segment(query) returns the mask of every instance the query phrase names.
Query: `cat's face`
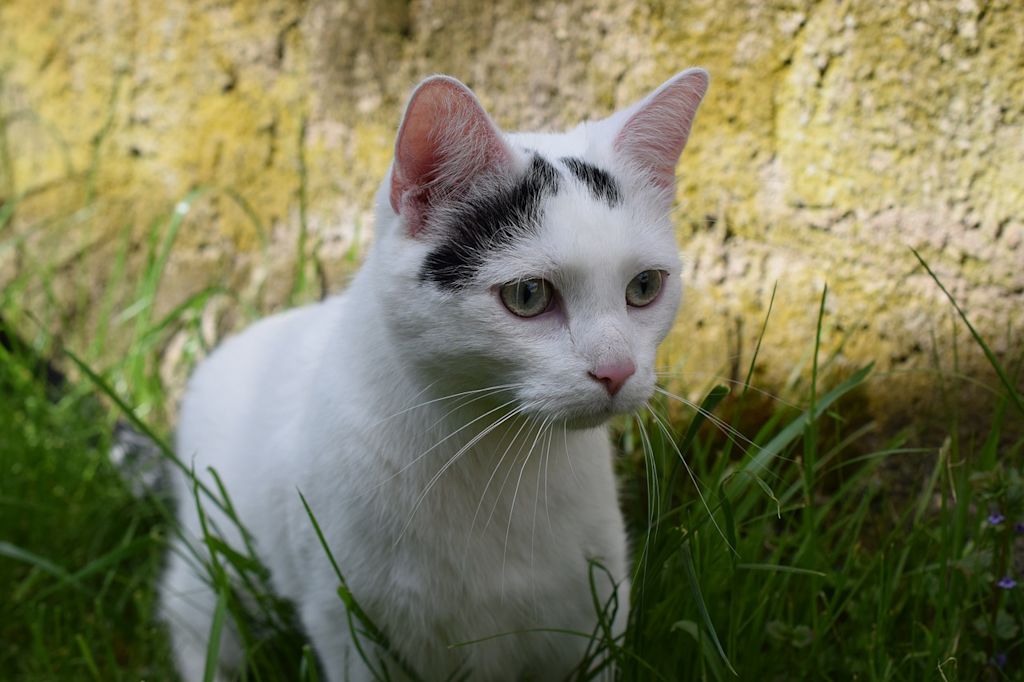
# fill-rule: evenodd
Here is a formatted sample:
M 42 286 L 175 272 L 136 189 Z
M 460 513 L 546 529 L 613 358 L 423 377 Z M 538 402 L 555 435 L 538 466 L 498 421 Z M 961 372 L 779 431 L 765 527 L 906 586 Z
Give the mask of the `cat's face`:
M 503 413 L 511 410 L 576 426 L 594 426 L 612 415 L 639 409 L 654 391 L 656 348 L 672 326 L 681 295 L 680 262 L 669 216 L 673 169 L 707 79 L 703 72 L 686 72 L 674 81 L 691 74 L 675 97 L 687 96 L 688 114 L 674 101 L 654 100 L 672 81 L 639 105 L 601 122 L 585 124 L 564 135 L 501 135 L 465 87 L 446 78 L 425 82 L 414 95 L 400 131 L 392 177 L 380 195 L 380 240 L 374 255 L 385 311 L 403 358 L 442 394 L 470 391 L 465 398 Z M 649 130 L 656 123 L 667 130 Z

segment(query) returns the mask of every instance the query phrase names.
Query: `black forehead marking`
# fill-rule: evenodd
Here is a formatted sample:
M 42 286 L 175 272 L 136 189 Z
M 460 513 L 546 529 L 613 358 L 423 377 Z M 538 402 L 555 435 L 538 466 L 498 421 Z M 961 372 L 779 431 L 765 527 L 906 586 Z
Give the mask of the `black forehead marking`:
M 562 157 L 561 161 L 578 180 L 588 187 L 595 198 L 604 200 L 613 207 L 620 203 L 622 198 L 618 184 L 609 173 L 581 159 L 570 157 Z
M 557 193 L 561 179 L 560 172 L 550 163 L 534 152 L 527 170 L 520 177 L 494 192 L 475 198 L 445 221 L 449 239 L 428 254 L 418 275 L 421 282 L 433 282 L 444 288 L 457 289 L 465 285 L 477 272 L 484 262 L 488 254 L 535 232 L 541 216 L 541 204 L 544 198 Z

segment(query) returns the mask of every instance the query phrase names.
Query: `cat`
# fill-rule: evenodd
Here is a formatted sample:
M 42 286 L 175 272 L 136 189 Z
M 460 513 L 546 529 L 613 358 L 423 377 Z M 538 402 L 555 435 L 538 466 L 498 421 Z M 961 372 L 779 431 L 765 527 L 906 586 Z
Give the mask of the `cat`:
M 460 674 L 483 680 L 562 679 L 581 662 L 594 627 L 605 604 L 616 636 L 624 631 L 629 610 L 629 558 L 605 422 L 613 415 L 637 411 L 653 394 L 655 351 L 673 323 L 681 297 L 681 264 L 670 218 L 677 164 L 709 80 L 705 70 L 689 68 L 631 107 L 563 133 L 502 133 L 467 86 L 448 76 L 428 77 L 413 90 L 398 130 L 393 163 L 376 196 L 376 242 L 345 294 L 264 319 L 226 342 L 198 367 L 185 391 L 176 438 L 177 455 L 212 489 L 216 470 L 276 593 L 290 601 L 329 681 L 372 679 L 385 666 L 392 680 L 411 669 L 428 681 Z M 210 503 L 198 514 L 194 480 L 179 471 L 174 482 L 181 528 L 160 585 L 160 611 L 170 630 L 176 666 L 184 680 L 202 680 L 217 595 L 184 543 L 203 548 L 201 526 L 218 529 L 227 545 L 243 548 L 247 539 Z M 299 496 L 301 492 L 315 516 L 353 598 L 390 641 L 393 657 L 370 648 L 366 658 L 355 647 L 336 575 Z M 237 629 L 228 621 L 219 643 L 219 675 L 229 675 L 244 663 Z

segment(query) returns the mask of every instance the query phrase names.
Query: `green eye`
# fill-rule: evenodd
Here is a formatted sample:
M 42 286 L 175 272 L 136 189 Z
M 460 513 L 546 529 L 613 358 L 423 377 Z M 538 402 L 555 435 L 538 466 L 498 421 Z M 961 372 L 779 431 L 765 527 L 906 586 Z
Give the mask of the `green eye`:
M 501 286 L 500 295 L 502 302 L 509 311 L 518 316 L 526 318 L 534 317 L 546 311 L 551 304 L 553 297 L 553 288 L 547 281 L 537 278 L 520 280 Z
M 658 270 L 648 270 L 642 272 L 633 278 L 626 287 L 626 302 L 632 307 L 644 307 L 654 301 L 661 289 L 666 272 Z

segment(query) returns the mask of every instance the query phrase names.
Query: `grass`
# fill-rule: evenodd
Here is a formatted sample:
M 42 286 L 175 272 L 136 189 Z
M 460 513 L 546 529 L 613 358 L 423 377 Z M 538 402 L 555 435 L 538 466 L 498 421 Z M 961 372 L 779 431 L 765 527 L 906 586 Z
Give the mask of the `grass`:
M 163 528 L 152 504 L 134 499 L 104 458 L 109 442 L 109 425 L 98 402 L 87 392 L 72 388 L 60 398 L 47 391 L 36 363 L 27 355 L 0 351 L 0 492 L 0 581 L 6 593 L 0 602 L 0 678 L 11 680 L 153 678 L 165 677 L 167 655 L 162 633 L 153 618 L 154 596 L 151 582 L 162 562 Z
M 819 349 L 827 292 L 823 292 L 818 326 L 806 334 L 813 370 L 804 379 L 802 407 L 778 401 L 765 405 L 748 389 L 757 355 L 738 391 L 712 385 L 698 409 L 683 409 L 676 395 L 658 394 L 650 411 L 617 424 L 623 497 L 636 552 L 630 627 L 624 639 L 612 639 L 606 624 L 616 604 L 594 604 L 605 616 L 594 632 L 589 659 L 615 665 L 622 680 L 732 679 L 941 680 L 1020 679 L 1024 656 L 1024 593 L 1005 579 L 1020 579 L 1024 515 L 1024 442 L 1012 438 L 1024 421 L 1019 384 L 1021 358 L 1004 368 L 951 297 L 951 302 L 1000 379 L 998 405 L 981 437 L 962 433 L 955 413 L 939 442 L 918 447 L 912 433 L 880 433 L 876 425 L 856 420 L 856 396 L 872 370 L 866 366 L 832 387 L 818 385 Z M 151 225 L 143 274 L 126 305 L 113 290 L 128 288 L 125 267 L 128 237 L 114 264 L 114 284 L 99 302 L 104 321 L 85 348 L 60 348 L 48 331 L 54 321 L 22 306 L 21 294 L 31 286 L 49 290 L 53 275 L 45 267 L 25 272 L 0 294 L 0 318 L 10 342 L 0 352 L 0 584 L 7 588 L 0 606 L 0 680 L 173 679 L 165 635 L 154 614 L 154 585 L 173 524 L 163 499 L 136 499 L 107 458 L 114 419 L 125 416 L 157 435 L 170 431 L 156 358 L 173 333 L 188 333 L 186 361 L 202 352 L 205 343 L 197 321 L 214 298 L 233 294 L 214 288 L 201 291 L 159 319 L 153 313 L 164 268 L 190 207 L 214 189 L 197 189 Z M 208 537 L 209 566 L 220 597 L 210 648 L 215 653 L 223 617 L 244 610 L 238 589 L 226 580 L 231 570 L 244 577 L 241 591 L 256 595 L 257 610 L 242 634 L 250 659 L 246 680 L 318 679 L 315 658 L 286 607 L 265 591 L 266 574 L 245 548 L 230 548 Z M 339 596 L 349 608 L 350 626 L 366 641 L 387 642 L 363 612 L 339 570 Z M 292 299 L 307 299 L 307 230 L 302 229 Z M 0 204 L 0 249 L 18 247 L 9 234 L 17 199 Z M 892 464 L 914 461 L 908 494 L 893 494 Z M 197 489 L 193 503 L 232 509 L 222 489 Z M 127 350 L 105 363 L 104 342 L 115 335 L 128 338 Z M 956 368 L 937 367 L 947 391 L 955 391 Z M 39 358 L 53 358 L 75 378 L 58 377 Z M 259 235 L 264 233 L 253 208 L 225 190 L 251 218 Z M 252 318 L 257 314 L 250 301 L 233 301 Z

